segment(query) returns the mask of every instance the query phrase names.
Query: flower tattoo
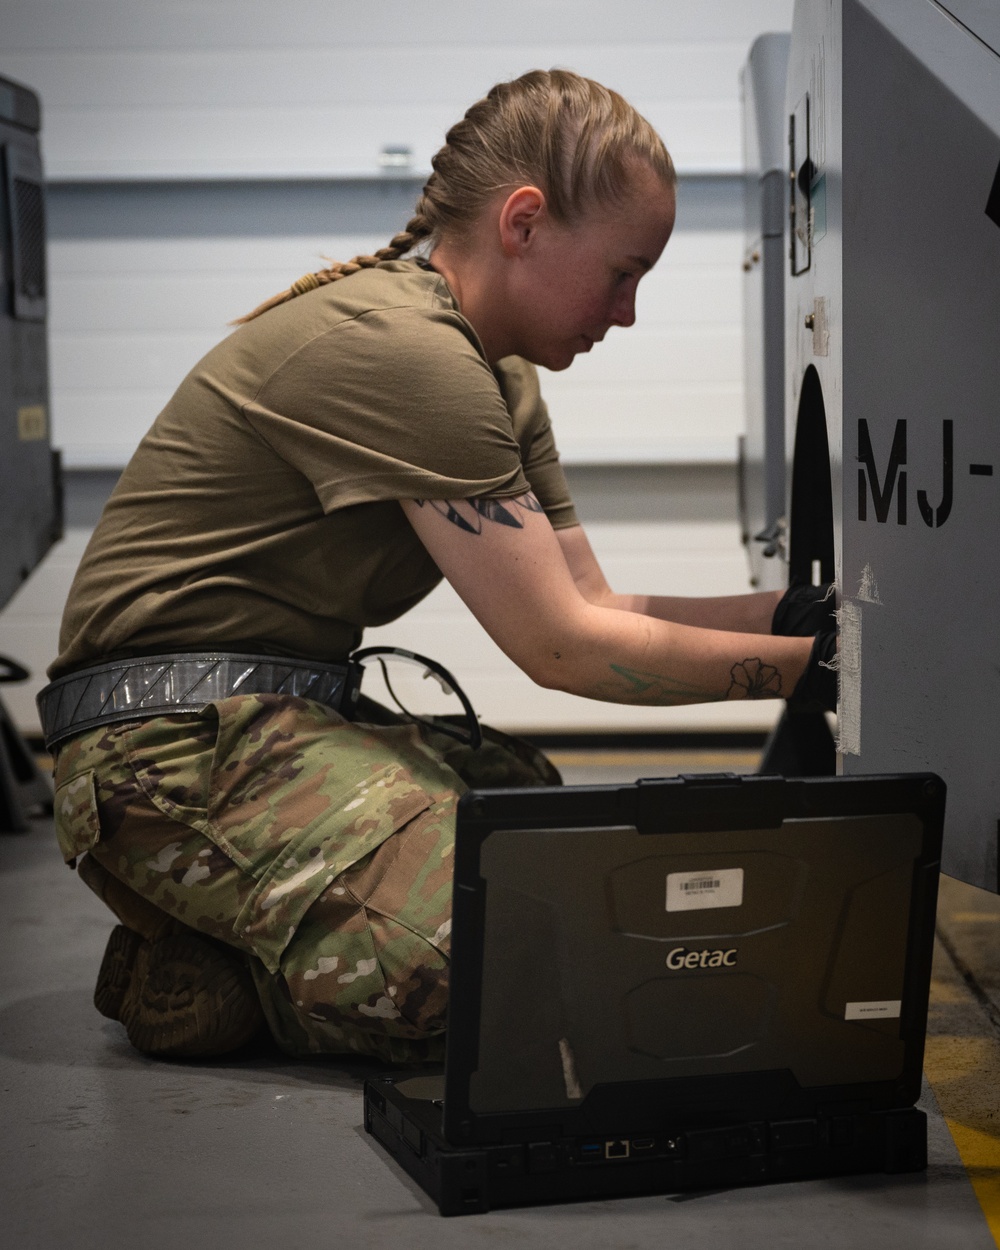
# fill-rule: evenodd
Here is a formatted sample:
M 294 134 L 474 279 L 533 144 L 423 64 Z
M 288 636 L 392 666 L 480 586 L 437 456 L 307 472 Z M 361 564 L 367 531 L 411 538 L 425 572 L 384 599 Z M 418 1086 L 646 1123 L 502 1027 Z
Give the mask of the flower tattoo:
M 746 699 L 755 699 L 780 696 L 782 687 L 781 678 L 777 669 L 772 666 L 764 664 L 759 658 L 749 658 L 733 666 L 731 670 L 732 683 L 730 693 L 740 689 L 744 692 L 742 697 Z

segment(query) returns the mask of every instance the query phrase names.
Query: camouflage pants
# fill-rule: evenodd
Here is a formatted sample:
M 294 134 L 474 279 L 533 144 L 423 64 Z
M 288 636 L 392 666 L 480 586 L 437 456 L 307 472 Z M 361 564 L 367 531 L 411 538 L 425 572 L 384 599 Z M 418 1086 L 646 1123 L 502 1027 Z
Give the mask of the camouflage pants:
M 457 799 L 468 786 L 558 784 L 558 774 L 532 747 L 489 731 L 485 746 L 476 753 L 439 734 L 419 729 L 363 699 L 364 722 L 348 722 L 330 709 L 311 701 L 278 695 L 252 695 L 219 700 L 200 712 L 96 729 L 67 741 L 56 760 L 56 830 L 67 862 L 86 851 L 125 884 L 177 919 L 248 954 L 269 1029 L 288 1054 L 363 1053 L 396 1063 L 441 1059 L 447 998 L 454 818 Z

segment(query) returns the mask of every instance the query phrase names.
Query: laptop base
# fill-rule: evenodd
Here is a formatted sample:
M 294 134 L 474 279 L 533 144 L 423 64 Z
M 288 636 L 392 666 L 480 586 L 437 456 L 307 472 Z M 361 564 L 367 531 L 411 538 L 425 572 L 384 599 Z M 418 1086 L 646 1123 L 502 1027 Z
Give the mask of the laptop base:
M 397 1079 L 410 1084 L 413 1074 L 370 1078 L 365 1085 L 365 1127 L 432 1198 L 443 1215 L 474 1214 L 502 1207 L 679 1192 L 875 1172 L 896 1173 L 921 1171 L 927 1166 L 927 1126 L 925 1113 L 912 1107 L 878 1111 L 825 1114 L 782 1121 L 756 1121 L 630 1138 L 564 1137 L 490 1145 L 451 1146 L 441 1132 L 441 1102 L 437 1099 L 408 1097 L 396 1088 Z

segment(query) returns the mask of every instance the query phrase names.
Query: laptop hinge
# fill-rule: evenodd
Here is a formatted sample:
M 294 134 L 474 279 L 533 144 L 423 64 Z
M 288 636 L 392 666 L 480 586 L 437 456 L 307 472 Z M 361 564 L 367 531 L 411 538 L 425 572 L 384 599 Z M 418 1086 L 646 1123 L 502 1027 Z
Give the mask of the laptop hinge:
M 687 775 L 678 779 L 640 779 L 636 787 L 636 828 L 641 833 L 726 829 L 777 828 L 783 823 L 788 797 L 785 780 L 779 777 L 744 776 L 723 773 Z

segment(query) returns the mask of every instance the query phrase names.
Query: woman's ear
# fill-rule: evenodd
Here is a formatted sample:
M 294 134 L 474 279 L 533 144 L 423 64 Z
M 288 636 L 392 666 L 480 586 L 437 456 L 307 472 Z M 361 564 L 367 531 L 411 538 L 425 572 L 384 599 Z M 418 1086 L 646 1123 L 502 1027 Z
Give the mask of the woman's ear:
M 540 224 L 547 218 L 547 203 L 543 192 L 535 186 L 527 185 L 514 190 L 502 204 L 498 222 L 498 228 L 501 247 L 505 255 L 512 257 L 521 256 L 532 246 Z

